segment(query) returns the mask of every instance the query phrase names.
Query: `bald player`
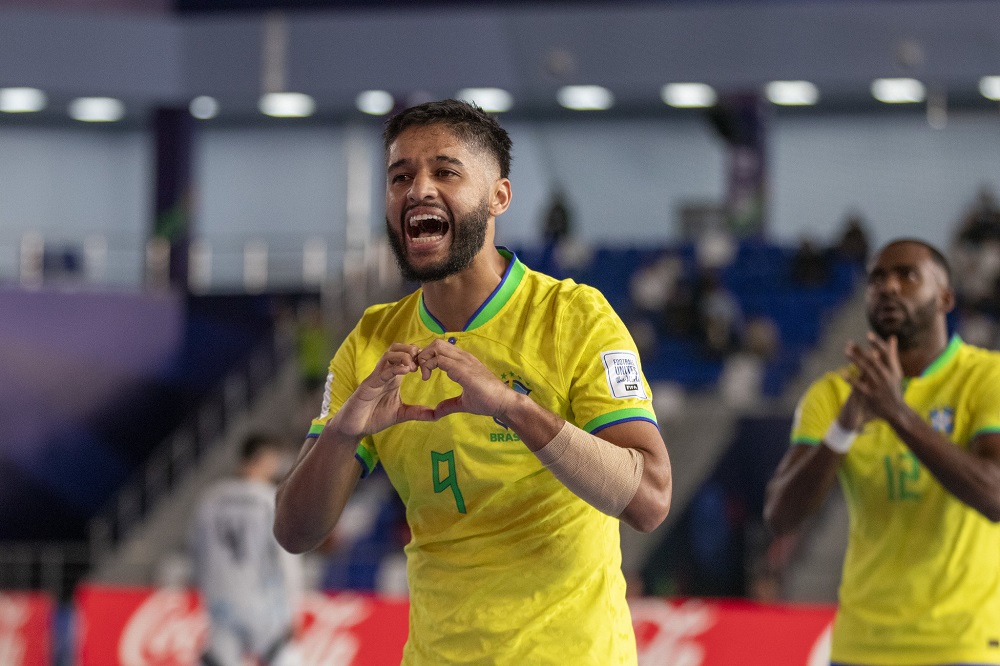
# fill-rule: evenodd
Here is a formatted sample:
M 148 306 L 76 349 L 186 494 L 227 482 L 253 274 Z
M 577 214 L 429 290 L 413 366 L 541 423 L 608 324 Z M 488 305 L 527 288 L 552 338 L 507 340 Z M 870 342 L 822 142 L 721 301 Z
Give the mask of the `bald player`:
M 832 638 L 832 664 L 914 666 L 1000 663 L 1000 480 L 1000 354 L 974 347 L 948 334 L 946 317 L 956 303 L 947 262 L 938 250 L 919 239 L 894 240 L 879 251 L 867 270 L 866 305 L 870 331 L 864 344 L 849 342 L 845 348 L 849 365 L 823 376 L 808 389 L 797 408 L 791 435 L 791 445 L 768 487 L 764 517 L 776 535 L 794 530 L 821 506 L 838 477 L 844 492 L 850 515 L 850 529 Z

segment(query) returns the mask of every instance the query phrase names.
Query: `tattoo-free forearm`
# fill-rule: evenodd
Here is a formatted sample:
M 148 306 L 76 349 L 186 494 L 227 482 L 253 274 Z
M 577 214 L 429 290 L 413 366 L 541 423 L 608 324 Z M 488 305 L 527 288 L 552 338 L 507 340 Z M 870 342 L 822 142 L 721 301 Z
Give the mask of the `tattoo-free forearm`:
M 1000 452 L 994 442 L 991 455 L 982 455 L 954 444 L 937 432 L 912 409 L 906 408 L 890 416 L 888 421 L 900 438 L 927 469 L 941 484 L 951 494 L 992 521 L 1000 523 Z
M 355 487 L 360 476 L 360 465 L 354 456 L 360 438 L 338 434 L 329 422 L 317 439 L 307 438 L 297 462 L 277 491 L 274 533 L 279 543 L 289 552 L 301 553 L 316 547 L 332 531 Z
M 780 535 L 793 531 L 820 508 L 830 492 L 836 480 L 836 472 L 842 456 L 823 445 L 810 445 L 798 444 L 787 451 L 766 490 L 764 510 L 764 520 L 773 534 Z

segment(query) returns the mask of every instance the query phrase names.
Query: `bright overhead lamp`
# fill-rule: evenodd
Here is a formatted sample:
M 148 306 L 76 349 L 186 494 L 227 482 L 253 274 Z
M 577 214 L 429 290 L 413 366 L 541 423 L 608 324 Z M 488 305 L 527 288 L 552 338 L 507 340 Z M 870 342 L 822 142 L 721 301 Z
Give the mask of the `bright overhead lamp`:
M 259 101 L 259 109 L 263 114 L 273 117 L 289 118 L 296 117 L 307 117 L 313 114 L 315 110 L 315 102 L 312 97 L 303 93 L 285 92 L 278 92 L 264 94 Z
M 979 85 L 979 89 L 982 95 L 988 99 L 996 101 L 1000 101 L 1000 76 L 985 76 L 980 79 Z
M 220 108 L 218 101 L 214 98 L 206 95 L 195 97 L 189 104 L 189 111 L 193 117 L 204 120 L 210 119 L 217 116 Z
M 357 109 L 366 114 L 379 116 L 388 114 L 394 108 L 395 102 L 393 95 L 386 91 L 382 90 L 370 90 L 360 93 L 356 98 L 355 103 Z
M 460 90 L 457 94 L 458 99 L 476 104 L 486 112 L 494 113 L 507 112 L 513 105 L 513 96 L 507 91 L 500 88 L 490 87 L 485 87 L 481 88 L 467 88 Z
M 557 94 L 557 98 L 560 105 L 568 109 L 581 111 L 594 110 L 608 110 L 614 105 L 614 96 L 609 90 L 601 86 L 593 85 L 572 85 L 560 88 Z
M 661 91 L 661 98 L 664 103 L 675 108 L 706 108 L 715 105 L 717 98 L 715 90 L 709 85 L 702 83 L 672 83 L 662 86 Z
M 71 102 L 68 110 L 70 117 L 76 120 L 86 122 L 114 122 L 122 119 L 125 114 L 125 106 L 120 100 L 108 97 L 80 97 Z
M 46 105 L 46 95 L 39 89 L 28 87 L 11 87 L 9 88 L 0 88 L 0 111 L 10 113 L 20 113 L 37 112 L 43 110 Z
M 765 88 L 765 94 L 769 101 L 777 105 L 790 106 L 809 106 L 818 103 L 819 93 L 817 86 L 810 82 L 798 80 L 790 80 L 788 81 L 773 81 L 768 83 Z
M 924 85 L 918 80 L 911 78 L 883 78 L 872 81 L 871 88 L 872 95 L 879 101 L 893 104 L 922 102 L 926 97 L 926 91 Z

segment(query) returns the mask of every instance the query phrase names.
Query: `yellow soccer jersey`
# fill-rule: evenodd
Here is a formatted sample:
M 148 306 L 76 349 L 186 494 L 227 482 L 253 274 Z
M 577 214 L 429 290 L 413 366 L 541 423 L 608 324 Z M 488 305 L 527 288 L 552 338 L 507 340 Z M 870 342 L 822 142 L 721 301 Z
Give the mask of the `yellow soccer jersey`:
M 357 455 L 367 473 L 380 461 L 405 504 L 412 540 L 406 548 L 410 586 L 410 633 L 404 654 L 404 664 L 564 664 L 604 666 L 636 663 L 636 650 L 622 573 L 618 520 L 600 513 L 568 490 L 504 424 L 490 417 L 454 413 L 435 423 L 413 422 L 396 425 L 361 442 Z M 624 325 L 598 290 L 534 272 L 501 248 L 510 263 L 502 282 L 462 330 L 447 332 L 424 306 L 420 290 L 394 304 L 370 307 L 333 359 L 323 414 L 312 426 L 313 435 L 370 372 L 393 341 L 424 346 L 441 337 L 474 355 L 508 385 L 589 432 L 632 419 L 655 421 L 648 386 L 641 373 L 636 348 Z M 405 402 L 432 405 L 460 393 L 460 387 L 439 370 L 425 383 L 417 372 L 403 378 L 400 395 Z
M 834 626 L 831 660 L 844 663 L 908 665 L 935 663 L 1000 664 L 1000 527 L 947 492 L 882 419 L 867 424 L 842 462 L 838 474 L 850 514 L 850 534 L 840 589 L 840 604 Z M 920 376 L 906 380 L 904 401 L 955 445 L 966 449 L 977 434 L 1000 431 L 1000 354 L 967 345 L 955 335 L 942 355 Z M 798 406 L 791 436 L 793 443 L 818 445 L 851 391 L 843 377 L 841 373 L 829 373 L 812 385 Z

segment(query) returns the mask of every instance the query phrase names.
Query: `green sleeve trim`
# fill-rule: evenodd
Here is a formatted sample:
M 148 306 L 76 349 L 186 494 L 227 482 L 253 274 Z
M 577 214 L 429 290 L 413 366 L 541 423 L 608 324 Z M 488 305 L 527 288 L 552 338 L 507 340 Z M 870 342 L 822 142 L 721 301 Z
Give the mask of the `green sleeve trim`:
M 974 432 L 970 438 L 970 439 L 980 435 L 987 434 L 1000 434 L 1000 425 L 996 426 L 990 426 L 984 427 Z
M 652 411 L 642 408 L 628 408 L 615 411 L 595 418 L 586 424 L 582 429 L 589 433 L 593 433 L 608 426 L 627 421 L 638 420 L 645 420 L 657 425 L 656 416 Z
M 808 437 L 801 437 L 792 439 L 791 444 L 800 444 L 813 446 L 817 446 L 822 444 L 822 440 L 820 439 Z
M 362 466 L 362 478 L 366 477 L 374 471 L 376 464 L 376 462 L 373 456 L 363 444 L 359 444 L 356 450 L 355 456 L 358 459 Z
M 319 436 L 323 429 L 325 424 L 318 423 L 316 424 L 312 424 L 308 432 L 307 436 L 311 437 L 315 437 Z

